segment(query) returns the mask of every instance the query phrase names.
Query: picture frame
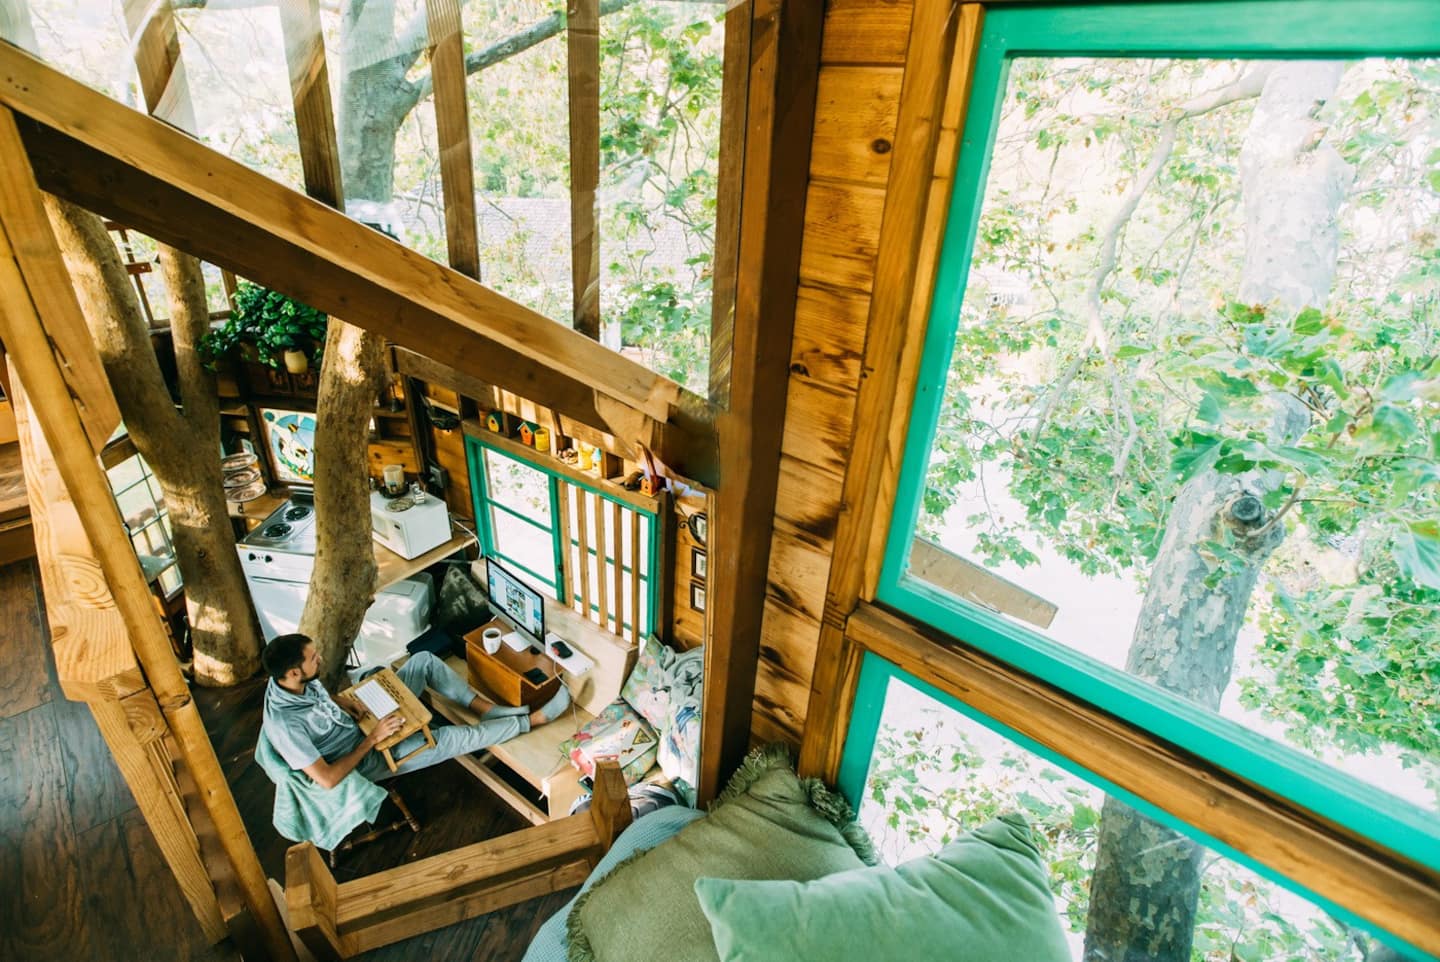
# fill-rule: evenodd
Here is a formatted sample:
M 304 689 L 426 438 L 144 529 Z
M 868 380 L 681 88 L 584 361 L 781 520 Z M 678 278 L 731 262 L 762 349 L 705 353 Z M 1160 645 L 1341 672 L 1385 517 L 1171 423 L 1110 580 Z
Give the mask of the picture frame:
M 706 586 L 701 583 L 692 581 L 690 585 L 690 607 L 698 612 L 704 613 L 706 610 L 707 599 Z
M 315 413 L 306 411 L 268 408 L 257 408 L 257 413 L 264 439 L 264 444 L 272 476 L 278 483 L 314 484 L 314 453 Z
M 687 520 L 687 527 L 695 541 L 702 546 L 707 545 L 708 535 L 708 519 L 706 514 L 702 512 L 691 515 Z
M 696 579 L 703 581 L 708 579 L 707 553 L 702 549 L 697 547 L 692 547 L 691 551 L 692 571 L 692 576 Z

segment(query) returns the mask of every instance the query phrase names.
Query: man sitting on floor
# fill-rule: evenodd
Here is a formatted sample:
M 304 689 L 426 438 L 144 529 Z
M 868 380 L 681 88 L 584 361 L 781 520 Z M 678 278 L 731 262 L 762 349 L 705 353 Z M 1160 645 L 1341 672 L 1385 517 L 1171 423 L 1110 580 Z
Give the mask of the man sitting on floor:
M 507 740 L 558 717 L 569 704 L 569 692 L 563 685 L 552 699 L 538 710 L 497 706 L 475 695 L 458 675 L 432 653 L 416 653 L 394 673 L 417 696 L 429 687 L 482 716 L 478 724 L 435 727 L 435 748 L 414 755 L 391 772 L 375 746 L 401 728 L 404 722 L 397 712 L 381 720 L 367 736 L 353 718 L 334 701 L 318 678 L 322 661 L 312 640 L 304 634 L 283 634 L 266 644 L 261 660 L 270 677 L 265 693 L 262 729 L 269 742 L 292 769 L 302 771 L 322 787 L 333 788 L 354 770 L 373 782 L 440 763 L 458 755 L 474 752 Z M 397 757 L 417 747 L 409 738 L 396 747 Z

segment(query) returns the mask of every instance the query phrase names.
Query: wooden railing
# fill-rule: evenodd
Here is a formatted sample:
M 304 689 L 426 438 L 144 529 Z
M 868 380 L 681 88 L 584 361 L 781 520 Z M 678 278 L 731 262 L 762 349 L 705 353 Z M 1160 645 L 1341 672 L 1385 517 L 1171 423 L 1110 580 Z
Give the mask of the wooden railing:
M 626 786 L 616 761 L 601 762 L 596 774 L 594 797 L 589 811 L 337 885 L 319 850 L 308 842 L 287 851 L 285 892 L 290 926 L 317 959 L 342 959 L 524 901 L 580 884 L 632 818 Z

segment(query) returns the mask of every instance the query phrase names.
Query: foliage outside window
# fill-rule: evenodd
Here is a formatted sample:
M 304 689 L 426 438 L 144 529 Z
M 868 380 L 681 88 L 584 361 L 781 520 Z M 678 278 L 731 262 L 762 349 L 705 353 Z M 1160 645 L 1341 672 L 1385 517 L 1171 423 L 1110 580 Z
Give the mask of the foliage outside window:
M 169 516 L 159 485 L 145 460 L 137 453 L 107 469 L 107 476 L 128 535 L 140 560 L 147 580 L 157 581 L 168 599 L 183 587 L 180 571 L 176 562 Z
M 1225 17 L 1185 3 L 1138 18 L 1133 5 L 998 10 L 987 13 L 964 143 L 957 177 L 915 414 L 878 597 L 1390 847 L 1433 865 L 1440 817 L 1440 353 L 1433 328 L 1440 299 L 1440 17 L 1432 6 L 1398 3 L 1227 4 Z M 1124 871 L 1091 889 L 1087 958 L 1113 949 L 1095 908 L 1121 904 L 1173 934 L 1147 950 L 1154 958 L 1187 959 L 1193 928 L 1184 917 L 1207 894 L 1198 874 L 1169 878 L 1140 852 Z M 916 534 L 1059 607 L 1047 631 L 971 605 L 905 570 Z M 1096 843 L 1102 864 L 1150 831 L 1168 857 L 1201 858 L 1192 842 L 1116 801 L 1106 804 Z
M 521 573 L 534 588 L 619 635 L 634 631 L 640 637 L 652 630 L 655 602 L 655 584 L 652 575 L 655 546 L 655 516 L 612 500 L 595 488 L 558 477 L 537 464 L 530 464 L 503 453 L 472 437 L 467 444 L 482 551 Z M 602 566 L 607 580 L 605 618 L 596 593 Z M 639 625 L 632 607 L 632 580 L 639 578 Z M 583 609 L 579 579 L 586 578 Z M 631 540 L 634 528 L 639 530 L 639 542 Z M 596 550 L 602 539 L 606 550 Z
M 1032 751 L 1000 731 L 970 717 L 958 703 L 869 657 L 856 719 L 873 735 L 873 754 L 853 760 L 860 822 L 875 841 L 882 859 L 890 866 L 928 854 L 1002 813 L 1019 811 L 1030 822 L 1047 864 L 1057 911 L 1076 959 L 1082 958 L 1092 891 L 1096 891 L 1096 858 L 1106 794 L 1089 773 Z M 1362 924 L 1336 916 L 1220 850 L 1205 850 L 1199 867 L 1203 880 L 1193 920 L 1191 962 L 1352 962 L 1397 957 Z

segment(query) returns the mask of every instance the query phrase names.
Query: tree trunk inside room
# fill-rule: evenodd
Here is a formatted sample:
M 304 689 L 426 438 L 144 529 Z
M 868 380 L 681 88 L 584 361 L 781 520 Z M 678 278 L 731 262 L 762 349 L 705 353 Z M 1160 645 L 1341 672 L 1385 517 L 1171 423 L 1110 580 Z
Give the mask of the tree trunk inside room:
M 342 676 L 346 653 L 359 631 L 365 613 L 375 594 L 376 566 L 369 518 L 368 455 L 368 427 L 383 374 L 384 338 L 332 319 L 326 339 L 316 410 L 314 495 L 316 508 L 317 545 L 315 566 L 299 630 L 314 639 L 323 661 L 322 680 L 333 689 Z
M 1126 671 L 1191 701 L 1217 711 L 1230 680 L 1236 641 L 1262 565 L 1284 539 L 1284 523 L 1267 524 L 1274 515 L 1259 500 L 1285 482 L 1279 471 L 1228 475 L 1207 469 L 1183 485 L 1171 509 L 1128 653 Z M 1281 63 L 1267 79 L 1248 128 L 1239 161 L 1247 246 L 1237 299 L 1246 304 L 1263 304 L 1289 318 L 1305 307 L 1324 307 L 1331 287 L 1340 243 L 1336 214 L 1352 174 L 1338 152 L 1324 140 L 1325 127 L 1312 116 L 1335 91 L 1344 66 L 1336 61 Z M 1201 879 L 1201 846 L 1108 797 L 1103 809 L 1083 955 L 1086 962 L 1189 962 Z M 1309 413 L 1293 397 L 1274 396 L 1269 443 L 1293 444 L 1309 426 Z M 1217 582 L 1204 547 L 1227 529 L 1244 564 L 1225 569 Z
M 193 643 L 195 680 L 204 685 L 227 686 L 249 678 L 257 670 L 261 636 L 240 565 L 224 496 L 220 463 L 219 413 L 215 381 L 196 356 L 196 343 L 209 328 L 209 312 L 199 263 L 194 258 L 164 246 L 160 253 L 161 269 L 167 288 L 181 400 L 178 412 L 163 378 L 130 278 L 102 221 L 94 214 L 47 195 L 46 203 L 88 323 L 130 435 L 158 482 L 169 514 L 177 563 L 182 576 Z

